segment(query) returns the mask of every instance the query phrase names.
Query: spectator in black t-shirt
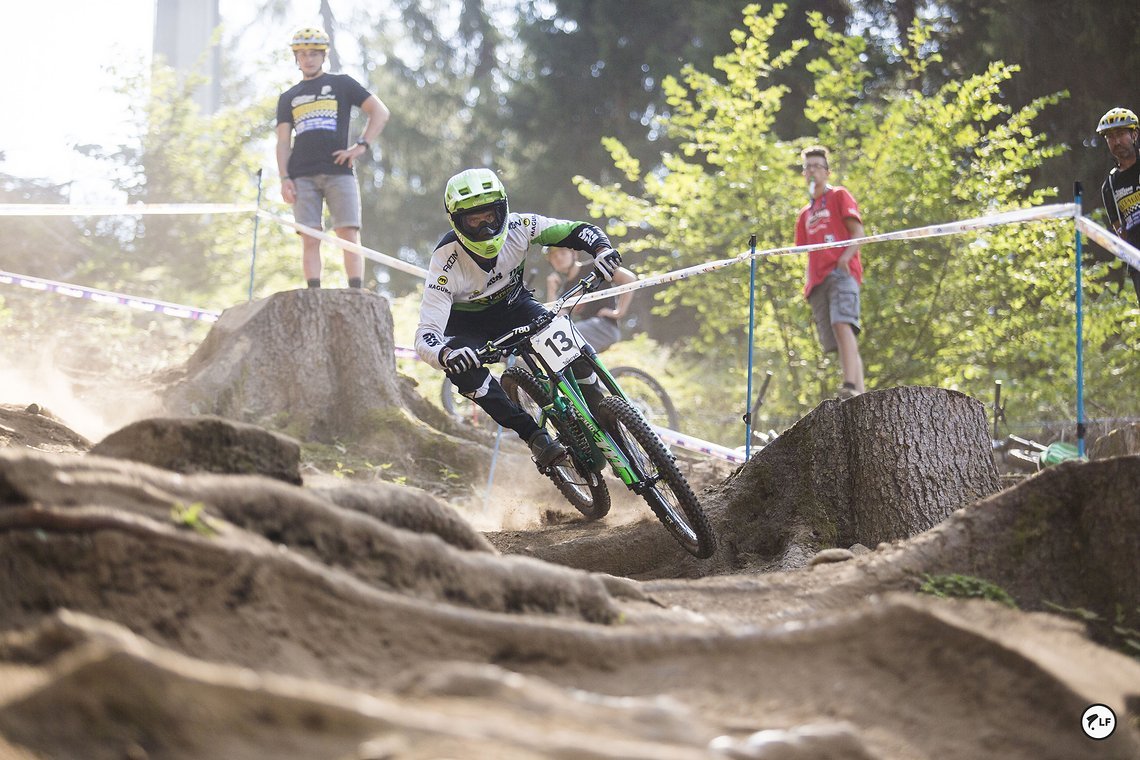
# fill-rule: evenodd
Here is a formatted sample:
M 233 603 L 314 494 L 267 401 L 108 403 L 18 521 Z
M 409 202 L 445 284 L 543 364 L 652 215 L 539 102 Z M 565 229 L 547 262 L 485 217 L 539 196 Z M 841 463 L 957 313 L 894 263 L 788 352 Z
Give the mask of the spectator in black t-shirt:
M 291 47 L 304 79 L 279 97 L 277 108 L 277 163 L 282 182 L 282 198 L 293 206 L 295 221 L 318 230 L 323 230 L 324 206 L 327 202 L 335 233 L 344 240 L 359 244 L 361 221 L 360 191 L 353 173 L 354 161 L 364 155 L 387 123 L 390 113 L 385 105 L 350 76 L 326 73 L 323 69 L 331 39 L 322 29 L 300 28 L 292 36 Z M 320 288 L 322 264 L 319 239 L 302 234 L 303 272 L 309 288 Z M 344 261 L 349 287 L 362 288 L 363 258 L 360 254 L 344 250 Z M 349 147 L 349 124 L 353 106 L 363 110 L 369 117 L 359 140 Z
M 1117 165 L 1109 174 L 1102 186 L 1102 199 L 1113 228 L 1118 235 L 1133 246 L 1140 247 L 1140 164 L 1138 160 L 1138 128 L 1140 124 L 1135 113 L 1129 109 L 1117 107 L 1109 110 L 1100 120 L 1096 132 L 1105 139 L 1107 146 Z M 1130 266 L 1128 270 L 1140 301 L 1140 270 Z

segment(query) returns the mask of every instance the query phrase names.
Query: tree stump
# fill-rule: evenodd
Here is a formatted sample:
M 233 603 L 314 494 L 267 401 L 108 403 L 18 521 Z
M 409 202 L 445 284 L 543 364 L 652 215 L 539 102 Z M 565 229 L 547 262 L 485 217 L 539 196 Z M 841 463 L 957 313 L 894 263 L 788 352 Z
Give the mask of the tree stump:
M 789 543 L 805 547 L 798 554 L 805 559 L 821 547 L 871 545 L 914 536 L 940 523 L 956 509 L 996 492 L 999 487 L 983 405 L 962 393 L 938 388 L 906 386 L 868 393 L 847 401 L 825 401 L 747 463 L 720 490 L 728 518 L 721 521 L 722 543 L 739 551 L 754 552 L 778 548 L 787 556 Z
M 300 438 L 327 441 L 360 434 L 370 410 L 403 407 L 396 377 L 392 316 L 386 299 L 362 290 L 303 289 L 276 293 L 264 299 L 226 309 L 186 366 L 185 379 L 167 392 L 165 402 L 170 411 L 180 414 L 211 414 L 289 432 Z
M 1089 459 L 1101 459 L 1136 454 L 1140 454 L 1140 423 L 1132 423 L 1113 430 L 1095 440 L 1089 450 Z
M 369 466 L 380 468 L 397 467 L 390 475 L 411 475 L 417 483 L 440 483 L 460 472 L 467 482 L 484 477 L 488 458 L 485 450 L 437 429 L 416 415 L 409 399 L 416 391 L 403 387 L 396 370 L 392 317 L 387 300 L 364 290 L 303 289 L 278 293 L 265 299 L 227 309 L 163 395 L 167 411 L 174 416 L 211 415 L 253 424 L 288 435 L 315 450 L 323 443 L 331 460 L 339 459 L 347 446 Z

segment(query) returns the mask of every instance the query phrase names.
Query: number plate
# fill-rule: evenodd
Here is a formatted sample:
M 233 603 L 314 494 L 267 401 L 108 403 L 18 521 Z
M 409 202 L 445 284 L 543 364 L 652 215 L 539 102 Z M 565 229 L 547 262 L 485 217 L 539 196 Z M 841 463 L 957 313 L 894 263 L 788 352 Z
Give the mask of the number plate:
M 580 345 L 585 342 L 573 327 L 569 317 L 563 314 L 557 317 L 540 332 L 530 338 L 531 347 L 549 364 L 552 371 L 560 371 L 581 355 Z

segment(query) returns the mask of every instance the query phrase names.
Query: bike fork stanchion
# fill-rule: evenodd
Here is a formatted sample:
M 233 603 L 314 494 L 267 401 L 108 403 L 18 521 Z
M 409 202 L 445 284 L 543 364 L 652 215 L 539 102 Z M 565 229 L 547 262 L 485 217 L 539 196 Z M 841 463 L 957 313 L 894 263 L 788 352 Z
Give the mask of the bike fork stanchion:
M 255 268 L 258 238 L 258 230 L 260 215 L 260 203 L 262 191 L 262 179 L 263 169 L 257 170 L 257 198 L 253 222 L 253 235 L 249 282 L 248 301 L 252 301 L 254 288 Z
M 755 315 L 755 285 L 756 263 L 755 255 L 756 243 L 756 235 L 752 234 L 749 239 L 750 253 L 750 278 L 749 311 L 747 386 L 747 393 L 745 401 L 745 413 L 742 417 L 746 427 L 745 456 L 746 461 L 750 459 L 751 451 L 752 427 L 752 409 L 753 350 Z
M 1085 424 L 1083 390 L 1083 309 L 1082 286 L 1082 232 L 1075 222 L 1081 217 L 1082 187 L 1080 182 L 1076 182 L 1074 186 L 1075 201 L 1074 222 L 1075 237 L 1076 299 L 1076 367 L 1077 397 L 1076 401 L 1078 449 L 1079 456 L 1085 457 Z

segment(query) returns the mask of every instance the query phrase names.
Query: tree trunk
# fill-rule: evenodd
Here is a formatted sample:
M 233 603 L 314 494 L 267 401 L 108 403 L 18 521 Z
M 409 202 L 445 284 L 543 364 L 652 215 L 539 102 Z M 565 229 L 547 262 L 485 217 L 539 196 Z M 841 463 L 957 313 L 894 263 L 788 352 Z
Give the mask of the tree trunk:
M 166 405 L 174 414 L 212 414 L 287 432 L 304 440 L 332 441 L 365 433 L 370 411 L 404 407 L 397 379 L 394 351 L 393 323 L 387 300 L 368 292 L 359 290 L 304 289 L 278 293 L 258 301 L 227 309 L 187 364 L 185 378 L 166 393 Z
M 810 547 L 868 545 L 914 536 L 938 524 L 959 507 L 994 493 L 999 487 L 984 410 L 979 402 L 961 393 L 932 387 L 900 387 L 861 395 L 848 401 L 825 401 L 743 467 L 722 488 L 728 519 L 724 525 L 723 543 L 749 553 L 770 545 L 775 534 L 796 542 L 806 541 Z

